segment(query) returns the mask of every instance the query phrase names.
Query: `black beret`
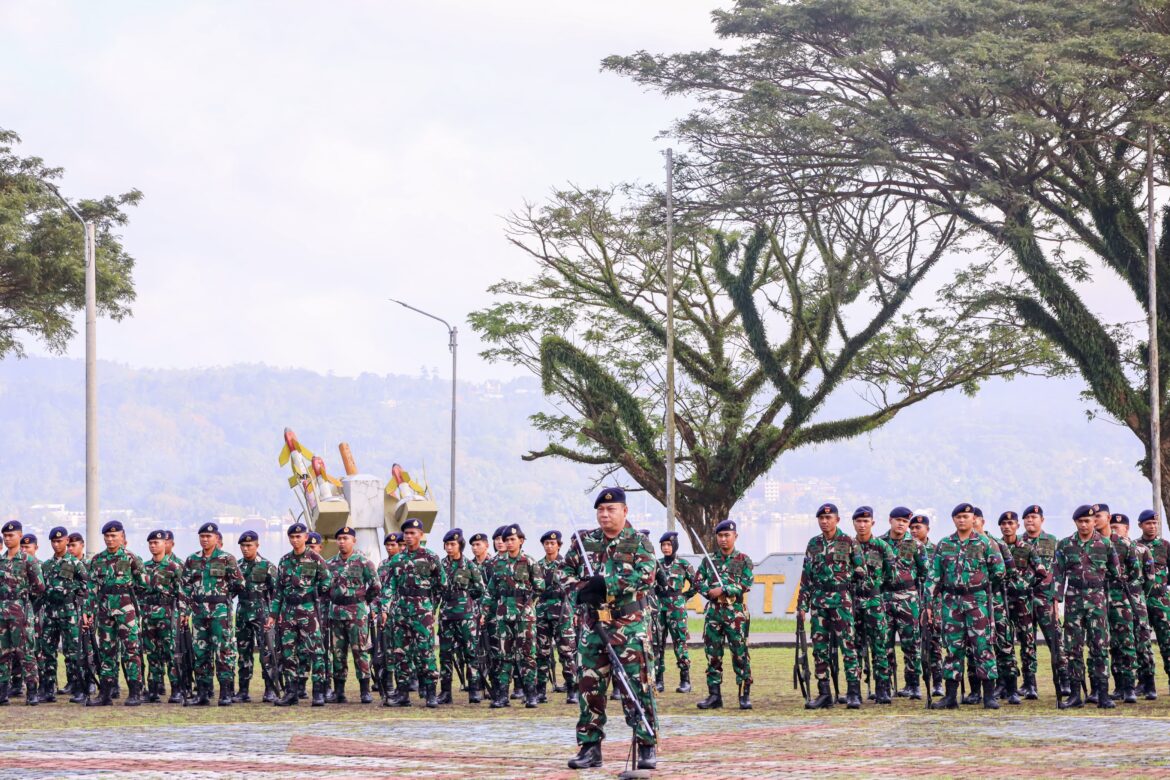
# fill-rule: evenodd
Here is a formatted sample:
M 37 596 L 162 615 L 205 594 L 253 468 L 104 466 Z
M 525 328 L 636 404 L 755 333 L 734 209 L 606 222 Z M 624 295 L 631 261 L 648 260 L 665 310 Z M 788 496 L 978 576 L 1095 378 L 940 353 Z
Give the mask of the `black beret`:
M 980 507 L 976 506 L 971 510 L 973 515 L 980 518 L 984 518 L 983 510 Z
M 954 507 L 951 514 L 952 518 L 962 513 L 974 513 L 975 509 L 974 506 L 969 503 L 961 503 Z
M 356 533 L 353 528 L 346 526 L 338 530 L 335 534 L 335 540 L 343 536 L 350 536 L 356 538 Z
M 238 539 L 238 545 L 247 542 L 258 542 L 259 540 L 258 534 L 254 531 L 250 530 L 246 530 L 241 533 Z
M 998 520 L 998 524 L 1001 525 L 1008 521 L 1018 521 L 1019 519 L 1013 511 L 1009 510 L 1004 512 L 999 516 Z
M 404 541 L 404 538 L 402 532 L 393 532 L 389 535 L 394 543 L 401 545 Z
M 649 537 L 650 535 L 650 530 L 645 528 L 643 529 L 639 529 L 639 533 L 645 536 Z
M 469 537 L 469 542 L 472 543 L 479 541 L 485 542 L 489 541 L 488 537 L 483 532 L 478 532 Z
M 523 531 L 518 524 L 503 526 L 503 531 L 502 538 L 506 539 L 511 536 L 515 536 L 519 538 L 525 538 Z
M 124 531 L 122 523 L 116 520 L 113 520 L 108 522 L 102 527 L 101 532 L 103 535 L 107 533 Z
M 817 517 L 828 515 L 835 515 L 839 514 L 837 506 L 830 502 L 826 502 L 819 507 L 816 513 Z
M 22 544 L 37 544 L 38 542 L 37 538 L 35 534 L 30 533 L 22 536 L 20 542 Z
M 1153 520 L 1157 520 L 1157 513 L 1153 510 L 1148 509 L 1143 511 L 1139 514 L 1138 521 L 1139 524 L 1143 524 L 1148 521 Z
M 12 520 L 5 523 L 0 529 L 0 533 L 18 532 L 22 531 L 23 527 L 20 521 L 16 520 Z
M 64 527 L 58 526 L 50 530 L 49 535 L 50 542 L 51 541 L 68 537 L 68 532 Z
M 1127 515 L 1120 513 L 1112 514 L 1110 521 L 1111 524 L 1120 524 L 1128 527 L 1130 524 L 1130 520 Z
M 393 541 L 395 541 L 394 536 L 396 535 L 392 532 L 385 534 L 383 542 L 384 545 L 388 544 Z
M 736 531 L 737 527 L 735 521 L 728 519 L 719 523 L 715 528 L 715 533 L 718 533 L 726 531 Z
M 83 542 L 84 538 L 82 534 L 78 532 L 73 532 L 69 534 L 68 539 L 69 542 Z
M 1021 511 L 1021 516 L 1025 516 L 1029 514 L 1036 514 L 1042 516 L 1044 515 L 1043 508 L 1039 505 L 1029 505 L 1022 513 Z
M 1094 514 L 1094 510 L 1088 505 L 1079 505 L 1074 511 L 1072 517 L 1074 521 L 1080 518 L 1090 516 Z
M 562 536 L 560 531 L 556 530 L 551 530 L 544 533 L 540 538 L 540 542 L 542 543 L 549 541 L 555 541 L 558 543 L 562 543 Z
M 443 543 L 452 542 L 457 542 L 461 543 L 464 541 L 462 529 L 454 528 L 444 534 L 442 541 Z
M 623 489 L 619 487 L 610 487 L 608 488 L 603 488 L 596 497 L 594 504 L 595 509 L 604 503 L 615 503 L 626 504 L 626 495 Z
M 1104 503 L 1096 503 L 1091 506 L 1090 510 L 1092 513 L 1103 512 L 1109 513 L 1110 511 L 1108 504 Z
M 213 522 L 207 522 L 200 526 L 198 530 L 198 534 L 217 534 L 220 532 L 217 524 Z
M 161 530 L 153 530 L 148 534 L 147 539 L 148 542 L 153 541 L 165 541 L 166 537 L 165 531 Z
M 417 529 L 421 530 L 423 526 L 421 521 L 416 518 L 409 518 L 401 524 L 400 529 L 402 531 L 409 529 Z
M 678 531 L 667 531 L 660 537 L 659 542 L 661 544 L 666 542 L 670 542 L 674 545 L 677 546 Z
M 930 519 L 927 515 L 919 514 L 911 517 L 910 521 L 910 525 L 921 524 L 930 527 Z
M 307 533 L 307 528 L 305 524 L 297 522 L 289 526 L 287 530 L 287 535 L 290 536 L 294 534 L 300 534 Z
M 165 530 L 166 540 L 169 541 L 174 541 L 175 537 L 173 531 L 169 529 Z
M 323 544 L 324 539 L 323 539 L 322 535 L 314 531 L 308 533 L 306 544 Z
M 897 506 L 890 510 L 888 517 L 892 519 L 896 518 L 909 519 L 913 515 L 912 510 L 904 506 Z
M 492 535 L 492 539 L 503 538 L 506 526 L 501 526 L 494 530 Z
M 859 507 L 853 512 L 852 519 L 856 520 L 860 518 L 867 517 L 872 519 L 873 515 L 873 511 L 872 507 L 863 505 Z

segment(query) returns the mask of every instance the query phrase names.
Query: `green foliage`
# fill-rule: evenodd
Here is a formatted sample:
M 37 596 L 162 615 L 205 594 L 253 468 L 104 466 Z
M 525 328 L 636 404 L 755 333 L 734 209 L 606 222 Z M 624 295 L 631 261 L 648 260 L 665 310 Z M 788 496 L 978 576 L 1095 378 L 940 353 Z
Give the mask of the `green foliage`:
M 72 315 L 85 306 L 84 232 L 81 225 L 45 184 L 61 178 L 61 169 L 48 167 L 40 158 L 18 156 L 13 149 L 20 139 L 15 133 L 0 129 L 0 359 L 10 353 L 22 356 L 26 337 L 41 341 L 51 352 L 62 352 L 74 334 Z M 135 190 L 121 195 L 81 201 L 75 206 L 84 219 L 95 221 L 97 236 L 97 301 L 99 314 L 118 320 L 129 314 L 134 295 L 132 276 L 134 259 L 125 252 L 115 231 L 129 220 L 123 208 L 138 203 L 142 194 Z

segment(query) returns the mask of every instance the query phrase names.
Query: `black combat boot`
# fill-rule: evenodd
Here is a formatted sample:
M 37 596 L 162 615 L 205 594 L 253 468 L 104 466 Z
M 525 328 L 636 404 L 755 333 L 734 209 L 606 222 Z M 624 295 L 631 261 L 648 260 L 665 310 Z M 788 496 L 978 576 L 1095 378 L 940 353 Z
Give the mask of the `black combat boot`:
M 307 679 L 302 678 L 297 681 L 297 695 L 299 700 L 303 700 L 309 697 L 306 690 Z
M 345 695 L 345 687 L 346 681 L 342 678 L 335 678 L 333 690 L 334 698 L 334 702 L 338 704 L 344 704 L 348 701 Z
M 1024 685 L 1021 692 L 1026 700 L 1038 700 L 1038 695 L 1037 682 L 1034 674 L 1025 671 L 1024 676 Z
M 311 707 L 321 707 L 326 705 L 326 687 L 324 683 L 318 683 L 314 681 L 312 685 L 312 698 Z
M 231 706 L 233 703 L 233 691 L 234 685 L 232 681 L 221 681 L 220 688 L 220 696 L 218 702 L 218 706 L 222 707 Z
M 548 701 L 546 685 L 542 684 L 537 687 L 537 701 L 542 704 Z
M 687 669 L 680 669 L 679 673 L 680 675 L 680 682 L 676 689 L 676 693 L 687 693 L 692 690 L 689 672 L 689 668 Z
M 708 696 L 703 700 L 697 703 L 697 707 L 702 710 L 715 709 L 719 709 L 723 706 L 721 694 L 721 687 L 718 685 L 708 685 Z
M 323 692 L 325 702 L 330 704 L 337 703 L 336 695 L 337 696 L 335 689 L 327 685 L 326 686 Z
M 1090 691 L 1085 697 L 1085 703 L 1098 704 L 1099 693 L 1098 688 L 1098 679 L 1095 677 L 1089 679 L 1089 685 Z M 1104 698 L 1108 698 L 1107 694 Z
M 660 693 L 663 693 L 665 689 L 664 674 L 661 670 L 656 672 L 655 686 L 655 690 Z
M 805 709 L 809 710 L 833 708 L 834 704 L 834 699 L 831 693 L 829 680 L 818 680 L 818 695 L 814 698 L 806 702 Z
M 477 704 L 482 702 L 482 696 L 480 691 L 479 682 L 471 682 L 468 687 L 468 701 L 472 704 Z
M 1145 683 L 1143 691 L 1144 698 L 1151 701 L 1156 700 L 1158 696 L 1156 688 L 1156 680 L 1154 672 L 1148 672 L 1145 676 Z
M 14 677 L 12 680 L 10 692 L 10 696 L 18 698 L 24 694 L 24 680 L 20 677 Z
M 490 708 L 497 709 L 510 707 L 508 687 L 497 682 L 494 690 Z
M 87 695 L 84 690 L 84 687 L 79 685 L 69 698 L 70 703 L 83 704 L 87 701 Z
M 943 679 L 940 673 L 932 673 L 933 688 L 932 689 L 932 697 L 941 697 L 944 695 L 943 688 Z
M 639 743 L 637 747 L 637 764 L 636 768 L 642 770 L 653 770 L 657 768 L 656 747 L 653 745 L 647 745 Z
M 440 705 L 453 704 L 452 689 L 452 680 L 448 678 L 440 680 L 440 691 L 437 700 Z
M 160 694 L 162 684 L 158 680 L 148 681 L 145 691 L 145 696 L 142 703 L 149 704 L 159 703 L 161 699 Z
M 513 689 L 510 698 L 513 700 L 521 700 L 525 699 L 525 693 L 522 685 L 519 680 L 514 680 L 513 685 Z
M 285 685 L 283 694 L 274 700 L 274 706 L 281 707 L 296 706 L 300 699 L 296 682 L 295 680 L 289 682 Z
M 933 710 L 959 709 L 958 697 L 959 680 L 946 680 L 946 691 L 944 695 L 934 700 L 929 707 Z
M 1105 709 L 1111 709 L 1116 708 L 1116 704 L 1111 697 L 1107 695 L 1108 689 L 1108 678 L 1102 677 L 1097 681 L 1098 699 L 1098 708 Z
M 1123 687 L 1122 692 L 1122 701 L 1127 704 L 1137 704 L 1137 697 L 1133 682 L 1127 682 Z
M 10 689 L 8 684 L 0 684 L 0 706 L 8 706 L 10 695 Z
M 140 706 L 143 702 L 142 693 L 142 685 L 140 681 L 128 682 L 128 694 L 126 699 L 123 704 L 128 707 Z
M 1057 678 L 1057 682 L 1060 688 L 1061 694 L 1063 697 L 1067 697 L 1071 695 L 1070 682 L 1070 678 L 1067 666 L 1065 666 L 1058 670 Z
M 425 707 L 433 709 L 438 707 L 438 702 L 434 682 L 427 682 L 422 685 L 422 697 L 425 702 Z
M 185 696 L 178 686 L 172 685 L 171 694 L 167 701 L 170 704 L 185 704 Z
M 982 703 L 984 709 L 1000 709 L 1000 704 L 996 694 L 996 686 L 993 680 L 982 680 Z
M 27 686 L 26 701 L 26 706 L 35 706 L 39 704 L 41 700 L 40 697 L 39 684 L 31 683 Z
M 266 703 L 274 703 L 277 699 L 276 693 L 269 683 L 265 682 L 264 692 L 261 700 Z
M 739 708 L 742 710 L 752 710 L 752 705 L 750 697 L 750 683 L 744 683 L 741 687 L 739 694 Z
M 875 704 L 886 705 L 890 705 L 892 702 L 890 691 L 891 684 L 888 682 L 879 681 L 876 686 L 875 699 Z
M 537 692 L 535 686 L 525 686 L 524 690 L 525 696 L 525 708 L 532 709 L 537 707 L 539 703 Z
M 969 690 L 969 694 L 962 699 L 962 704 L 967 705 L 974 705 L 980 703 L 982 699 L 980 691 L 981 681 L 977 678 L 968 678 Z
M 846 705 L 848 709 L 860 709 L 861 705 L 860 686 L 860 681 L 847 682 Z
M 1005 678 L 1004 692 L 1005 700 L 1008 705 L 1018 705 L 1022 702 L 1018 694 L 1017 683 L 1017 679 L 1014 675 Z
M 1112 668 L 1111 673 L 1113 684 L 1113 691 L 1109 697 L 1115 701 L 1120 701 L 1123 697 L 1124 686 L 1117 668 Z
M 1077 680 L 1069 695 L 1060 700 L 1058 704 L 1058 709 L 1082 708 L 1084 704 L 1082 697 L 1082 687 L 1081 682 Z
M 360 700 L 361 704 L 368 704 L 372 703 L 372 696 L 370 692 L 370 679 L 359 679 Z
M 112 688 L 111 694 L 111 698 L 115 700 L 119 699 L 121 696 L 121 691 L 120 684 L 115 681 Z
M 907 679 L 907 684 L 904 690 L 906 697 L 912 700 L 922 700 L 922 695 L 919 684 L 919 679 L 915 677 Z
M 556 682 L 555 674 L 553 677 L 553 683 L 554 681 L 553 690 L 554 693 L 563 693 L 567 691 L 568 680 L 563 684 Z
M 42 683 L 40 693 L 40 700 L 45 703 L 56 703 L 56 685 L 51 681 L 46 681 Z
M 393 697 L 392 695 L 393 706 L 400 707 L 412 707 L 410 686 L 408 682 L 400 682 L 397 687 Z
M 67 672 L 67 676 L 65 686 L 56 688 L 56 695 L 72 695 L 74 690 L 74 684 L 71 672 Z
M 570 769 L 580 769 L 602 767 L 602 756 L 601 747 L 599 742 L 581 745 L 578 754 L 567 762 Z
M 250 687 L 250 678 L 241 677 L 239 681 L 239 686 L 237 691 L 233 693 L 233 703 L 247 703 L 251 702 L 249 689 Z
M 579 696 L 576 681 L 569 681 L 566 685 L 566 704 L 575 704 L 579 702 Z
M 412 676 L 409 682 L 409 690 L 413 693 L 417 693 L 420 691 L 419 682 L 417 676 Z
M 99 685 L 99 692 L 97 698 L 87 698 L 84 706 L 108 706 L 112 705 L 111 696 L 113 685 L 112 681 L 102 680 Z M 7 691 L 5 691 L 3 697 L 4 703 L 7 703 Z

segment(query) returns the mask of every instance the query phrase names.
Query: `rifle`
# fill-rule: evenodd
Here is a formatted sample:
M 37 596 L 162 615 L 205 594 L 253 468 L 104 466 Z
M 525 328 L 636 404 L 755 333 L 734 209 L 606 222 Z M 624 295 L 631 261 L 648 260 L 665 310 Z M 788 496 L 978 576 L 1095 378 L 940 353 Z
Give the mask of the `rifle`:
M 803 614 L 798 608 L 796 622 L 796 641 L 797 645 L 793 671 L 794 689 L 799 687 L 806 702 L 811 700 L 810 674 L 808 660 L 808 647 Z
M 922 672 L 922 680 L 925 691 L 926 708 L 930 709 L 932 702 L 932 684 L 930 679 L 930 668 L 933 651 L 933 641 L 931 621 L 928 615 L 929 610 L 920 595 L 920 601 L 922 605 L 919 618 L 920 638 L 920 664 Z
M 1062 695 L 1059 674 L 1059 663 L 1058 654 L 1056 648 L 1056 638 L 1054 634 L 1050 636 L 1047 632 L 1043 632 L 1050 654 L 1050 664 L 1054 687 L 1056 702 L 1058 709 L 1062 701 Z M 1053 613 L 1053 620 L 1054 624 L 1058 624 L 1056 618 L 1056 606 L 1054 601 L 1051 606 Z
M 375 671 L 373 678 L 373 683 L 375 690 L 382 692 L 382 675 L 385 664 L 385 657 L 380 628 L 375 614 L 375 610 L 371 609 L 367 617 L 369 635 L 371 642 L 371 662 Z
M 260 664 L 263 677 L 267 686 L 269 686 L 278 698 L 282 696 L 282 688 L 278 674 L 279 662 L 275 639 L 275 628 L 271 629 L 267 628 L 267 622 L 270 606 L 267 597 L 261 597 L 259 614 L 251 623 L 260 647 Z
M 867 631 L 864 626 L 864 615 L 854 611 L 855 623 L 855 635 L 858 640 L 858 649 L 862 662 L 862 667 L 866 688 L 867 700 L 871 694 L 872 665 L 870 656 L 872 645 L 867 636 Z
M 178 651 L 176 655 L 176 664 L 180 687 L 186 697 L 192 695 L 194 688 L 194 679 L 193 660 L 194 656 L 192 635 L 189 624 L 183 619 L 179 624 L 177 639 Z
M 95 689 L 100 683 L 96 659 L 96 640 L 94 636 L 94 627 L 92 621 L 89 628 L 82 627 L 79 635 L 77 666 L 80 677 L 79 684 L 85 686 L 83 690 L 87 693 L 92 685 Z M 78 603 L 79 615 L 84 613 L 83 607 Z

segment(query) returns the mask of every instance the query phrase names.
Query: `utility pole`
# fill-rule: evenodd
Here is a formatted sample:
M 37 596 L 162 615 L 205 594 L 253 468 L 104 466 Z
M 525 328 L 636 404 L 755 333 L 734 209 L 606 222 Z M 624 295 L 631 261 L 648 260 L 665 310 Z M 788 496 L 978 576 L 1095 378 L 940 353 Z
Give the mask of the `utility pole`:
M 670 147 L 666 151 L 666 247 L 665 270 L 666 296 L 666 400 L 665 404 L 666 430 L 666 495 L 667 527 L 668 531 L 674 531 L 676 523 L 675 442 L 675 423 L 674 419 L 675 399 L 674 370 L 674 325 L 673 230 L 673 151 Z
M 1150 396 L 1150 436 L 1151 476 L 1153 500 L 1152 506 L 1159 518 L 1159 529 L 1162 517 L 1161 480 L 1160 418 L 1161 408 L 1159 371 L 1159 345 L 1158 332 L 1155 219 L 1154 196 L 1154 138 L 1151 126 L 1147 131 L 1147 234 L 1149 358 L 1148 377 Z

